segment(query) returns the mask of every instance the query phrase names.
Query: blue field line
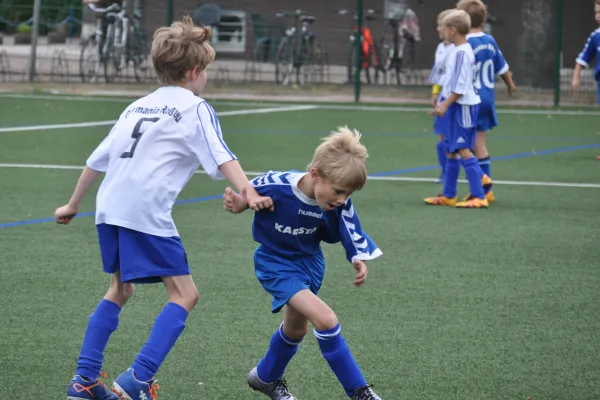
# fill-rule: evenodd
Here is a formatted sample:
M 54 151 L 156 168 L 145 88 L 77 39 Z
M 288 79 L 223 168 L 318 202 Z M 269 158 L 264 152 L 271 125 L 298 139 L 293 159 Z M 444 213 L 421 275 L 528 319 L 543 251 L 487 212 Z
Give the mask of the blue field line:
M 494 161 L 499 161 L 544 155 L 597 148 L 600 148 L 600 143 L 587 145 L 575 146 L 529 152 L 512 154 L 504 156 L 494 157 L 491 159 Z M 385 176 L 398 175 L 439 169 L 439 165 L 430 165 L 426 166 L 373 173 L 369 175 L 374 177 Z M 13 227 L 51 222 L 55 220 L 53 217 L 20 221 L 5 223 L 0 224 L 0 229 Z M 222 198 L 222 195 L 212 195 L 203 197 L 186 199 L 176 201 L 176 205 L 202 202 L 216 200 Z M 75 218 L 95 216 L 95 212 L 79 213 Z

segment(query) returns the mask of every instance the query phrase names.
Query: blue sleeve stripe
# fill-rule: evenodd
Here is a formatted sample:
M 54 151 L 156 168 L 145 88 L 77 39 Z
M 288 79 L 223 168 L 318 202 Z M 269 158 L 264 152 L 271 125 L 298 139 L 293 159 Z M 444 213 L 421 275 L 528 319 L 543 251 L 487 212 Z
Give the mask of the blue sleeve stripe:
M 205 104 L 210 116 L 211 122 L 211 123 L 219 141 L 228 154 L 231 156 L 232 160 L 237 159 L 229 149 L 223 140 L 219 127 L 218 119 L 214 110 L 207 102 L 203 102 L 203 104 Z
M 465 53 L 464 51 L 460 51 L 457 53 L 455 67 L 453 73 L 452 81 L 450 87 L 451 85 L 452 92 L 455 92 L 461 73 L 461 71 L 463 64 Z

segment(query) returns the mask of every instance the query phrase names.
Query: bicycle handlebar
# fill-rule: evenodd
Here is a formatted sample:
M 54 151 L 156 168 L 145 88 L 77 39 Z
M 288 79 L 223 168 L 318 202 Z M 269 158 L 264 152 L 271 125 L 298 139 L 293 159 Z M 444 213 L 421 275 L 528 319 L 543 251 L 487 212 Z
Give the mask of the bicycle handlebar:
M 339 15 L 346 15 L 351 14 L 355 17 L 356 17 L 356 13 L 351 11 L 347 9 L 340 9 L 335 12 Z M 367 9 L 363 10 L 363 15 L 366 16 L 371 16 L 377 14 L 377 10 L 373 9 Z
M 112 12 L 120 11 L 121 8 L 119 4 L 115 3 L 108 7 L 104 8 L 100 8 L 95 5 L 95 4 L 91 3 L 87 5 L 94 13 L 99 14 L 106 14 Z
M 277 12 L 275 13 L 276 17 L 299 17 L 304 15 L 308 15 L 308 13 L 302 10 L 298 9 L 293 12 Z

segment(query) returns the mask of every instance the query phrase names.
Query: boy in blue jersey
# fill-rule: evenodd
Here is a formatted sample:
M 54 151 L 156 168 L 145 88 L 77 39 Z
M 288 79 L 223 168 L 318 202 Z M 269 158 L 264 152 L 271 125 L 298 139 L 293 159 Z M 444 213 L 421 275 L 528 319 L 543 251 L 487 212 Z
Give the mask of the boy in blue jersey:
M 443 117 L 447 114 L 448 122 L 448 133 L 445 137 L 445 144 L 448 158 L 445 170 L 443 193 L 437 196 L 424 199 L 425 204 L 439 206 L 454 206 L 460 208 L 487 208 L 488 204 L 483 187 L 484 176 L 473 153 L 476 131 L 476 120 L 478 113 L 479 105 L 481 101 L 474 86 L 474 80 L 476 64 L 473 51 L 466 38 L 470 28 L 470 19 L 467 13 L 461 10 L 454 10 L 445 17 L 442 22 L 443 31 L 446 39 L 456 46 L 446 60 L 446 72 L 442 89 L 442 95 L 445 100 L 438 105 L 432 114 Z M 461 162 L 466 174 L 472 196 L 461 202 L 456 202 L 458 178 Z
M 492 129 L 498 125 L 495 103 L 495 80 L 497 76 L 501 77 L 507 86 L 508 94 L 512 95 L 516 90 L 509 67 L 493 37 L 483 32 L 487 16 L 487 8 L 481 0 L 462 0 L 457 3 L 457 8 L 466 12 L 471 17 L 471 28 L 467 39 L 475 54 L 477 71 L 475 81 L 475 86 L 480 97 L 481 101 L 477 123 L 477 134 L 474 149 L 475 155 L 485 176 L 491 177 L 491 159 L 486 144 L 486 137 L 487 131 Z M 487 200 L 491 202 L 495 201 L 491 183 L 483 182 Z
M 452 11 L 451 9 L 440 12 L 437 18 L 437 31 L 439 36 L 442 41 L 437 46 L 435 55 L 434 64 L 428 81 L 433 85 L 432 90 L 432 106 L 435 108 L 440 103 L 445 100 L 441 95 L 442 84 L 445 72 L 445 64 L 446 58 L 450 52 L 455 46 L 451 43 L 447 42 L 444 38 L 442 32 L 441 22 L 446 15 Z M 436 146 L 436 151 L 441 170 L 441 173 L 436 183 L 443 183 L 444 171 L 447 159 L 446 152 L 444 145 L 444 136 L 447 132 L 447 118 L 436 116 L 434 118 L 434 126 L 433 130 L 435 134 L 439 135 L 439 140 Z
M 252 230 L 254 240 L 261 244 L 254 253 L 255 273 L 264 289 L 272 296 L 271 312 L 278 313 L 285 305 L 284 320 L 272 337 L 269 348 L 256 367 L 249 372 L 248 381 L 251 388 L 265 394 L 273 400 L 293 400 L 283 376 L 286 368 L 308 331 L 308 321 L 314 325 L 314 332 L 323 355 L 349 397 L 354 400 L 381 400 L 368 385 L 343 336 L 336 314 L 317 295 L 324 277 L 325 263 L 320 243 L 342 243 L 348 259 L 356 269 L 355 286 L 364 284 L 368 272 L 365 261 L 379 257 L 382 252 L 363 230 L 350 198 L 351 193 L 364 187 L 367 177 L 366 164 L 367 150 L 360 142 L 360 133 L 341 127 L 337 132 L 333 132 L 316 150 L 307 172 L 269 172 L 251 181 L 258 193 L 273 199 L 274 211 L 255 212 Z M 244 193 L 240 195 L 227 188 L 224 197 L 224 208 L 230 212 L 239 213 L 247 209 Z
M 600 59 L 600 28 L 591 33 L 587 40 L 583 50 L 577 57 L 572 79 L 572 87 L 574 91 L 579 91 L 580 85 L 582 68 L 587 68 L 594 59 L 596 59 L 596 65 L 594 73 L 594 77 L 597 82 L 598 88 L 598 104 L 600 104 L 600 62 L 597 61 Z M 600 0 L 595 0 L 595 19 L 597 24 L 600 25 Z M 598 155 L 596 159 L 600 160 L 600 155 Z

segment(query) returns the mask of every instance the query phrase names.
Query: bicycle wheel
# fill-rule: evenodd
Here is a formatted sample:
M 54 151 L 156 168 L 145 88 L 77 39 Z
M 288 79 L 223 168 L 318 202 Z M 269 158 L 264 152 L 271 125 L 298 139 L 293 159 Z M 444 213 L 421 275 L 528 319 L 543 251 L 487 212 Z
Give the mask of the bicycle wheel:
M 315 78 L 314 74 L 315 70 L 315 50 L 314 41 L 312 38 L 302 43 L 294 67 L 296 74 L 296 82 L 298 86 L 306 85 L 312 82 Z
M 149 50 L 147 38 L 145 30 L 143 27 L 132 27 L 128 41 L 128 59 L 133 63 L 134 74 L 136 82 L 142 82 L 147 78 L 148 64 L 148 58 Z
M 79 69 L 80 77 L 83 83 L 91 82 L 92 83 L 96 82 L 100 70 L 100 66 L 102 62 L 101 57 L 101 47 L 97 42 L 95 36 L 91 36 L 83 42 L 80 54 L 79 63 Z
M 281 42 L 276 53 L 275 76 L 276 83 L 280 85 L 289 85 L 294 67 L 294 59 L 293 44 L 290 37 L 285 37 Z

